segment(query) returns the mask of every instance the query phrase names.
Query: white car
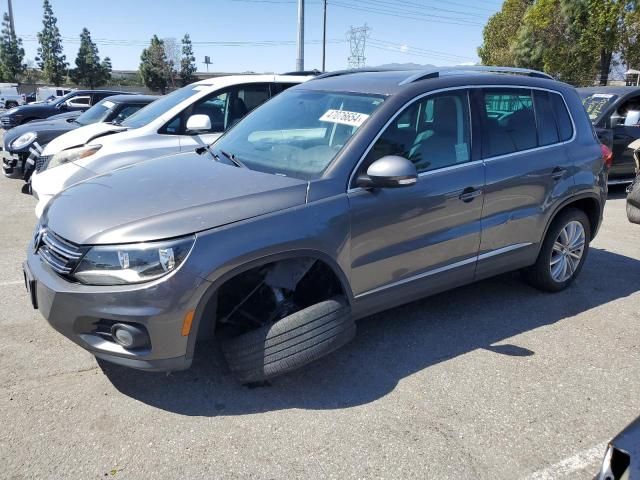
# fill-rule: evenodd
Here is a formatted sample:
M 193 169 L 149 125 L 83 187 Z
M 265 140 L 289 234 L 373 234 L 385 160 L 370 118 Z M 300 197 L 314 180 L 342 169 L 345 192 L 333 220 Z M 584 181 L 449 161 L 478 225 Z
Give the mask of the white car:
M 191 84 L 161 98 L 132 115 L 119 125 L 101 123 L 85 126 L 64 134 L 47 144 L 36 164 L 36 171 L 31 178 L 31 192 L 38 200 L 35 216 L 40 217 L 46 205 L 53 196 L 71 185 L 106 172 L 148 159 L 189 150 L 212 143 L 227 129 L 238 121 L 247 113 L 284 89 L 312 78 L 311 76 L 291 75 L 239 75 L 212 78 Z

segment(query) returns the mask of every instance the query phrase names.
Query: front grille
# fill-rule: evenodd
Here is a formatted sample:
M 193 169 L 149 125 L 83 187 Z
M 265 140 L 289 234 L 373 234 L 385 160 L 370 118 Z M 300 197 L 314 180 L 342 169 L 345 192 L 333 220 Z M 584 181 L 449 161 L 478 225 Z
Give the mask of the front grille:
M 35 167 L 36 171 L 39 172 L 46 169 L 52 157 L 52 155 L 47 155 L 49 156 L 39 156 L 36 158 Z
M 35 251 L 50 268 L 61 275 L 67 275 L 71 273 L 85 253 L 85 249 L 65 240 L 54 233 L 46 229 L 41 229 L 37 235 L 35 241 Z
M 2 125 L 12 125 L 12 123 L 10 119 L 6 117 L 2 117 L 4 118 L 0 118 L 0 121 Z

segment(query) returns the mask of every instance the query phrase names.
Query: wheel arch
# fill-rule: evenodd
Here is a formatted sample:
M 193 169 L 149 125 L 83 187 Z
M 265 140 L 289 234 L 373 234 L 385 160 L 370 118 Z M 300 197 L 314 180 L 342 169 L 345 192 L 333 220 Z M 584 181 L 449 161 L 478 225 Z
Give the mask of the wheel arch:
M 268 264 L 284 260 L 299 258 L 312 258 L 326 265 L 337 279 L 350 307 L 353 303 L 354 298 L 347 275 L 335 260 L 329 255 L 319 250 L 307 249 L 301 249 L 277 253 L 258 257 L 233 268 L 216 278 L 205 291 L 198 302 L 193 319 L 187 345 L 187 359 L 193 359 L 197 337 L 202 333 L 204 324 L 203 320 L 210 314 L 215 314 L 217 303 L 216 294 L 223 285 L 241 274 Z M 215 320 L 211 326 L 215 329 Z
M 548 219 L 543 235 L 540 242 L 540 248 L 544 240 L 551 225 L 557 216 L 563 211 L 569 208 L 577 208 L 583 211 L 589 219 L 590 223 L 590 238 L 593 239 L 597 233 L 602 220 L 602 212 L 603 206 L 599 197 L 593 193 L 584 193 L 572 197 L 559 204 Z

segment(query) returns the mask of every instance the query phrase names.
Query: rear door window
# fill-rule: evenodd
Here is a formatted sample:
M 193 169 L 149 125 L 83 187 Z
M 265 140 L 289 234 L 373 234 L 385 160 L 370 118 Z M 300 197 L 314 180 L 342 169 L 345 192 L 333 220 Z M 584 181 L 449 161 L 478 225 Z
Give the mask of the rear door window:
M 539 145 L 542 146 L 550 145 L 559 142 L 559 132 L 550 98 L 550 93 L 546 91 L 534 91 L 535 107 L 535 111 L 538 133 Z
M 483 93 L 484 117 L 483 136 L 483 154 L 485 158 L 508 154 L 537 147 L 537 130 L 531 89 L 485 89 Z

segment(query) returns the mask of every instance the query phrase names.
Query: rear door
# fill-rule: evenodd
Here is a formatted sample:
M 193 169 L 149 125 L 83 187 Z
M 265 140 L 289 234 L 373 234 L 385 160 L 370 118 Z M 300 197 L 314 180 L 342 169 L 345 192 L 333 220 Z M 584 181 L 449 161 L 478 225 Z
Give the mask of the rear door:
M 186 109 L 174 119 L 175 123 L 172 128 L 179 132 L 180 144 L 181 151 L 189 151 L 200 146 L 212 143 L 226 131 L 238 122 L 249 112 L 270 98 L 272 85 L 268 83 L 257 83 L 253 84 L 239 85 L 215 92 L 198 101 Z M 196 114 L 208 115 L 212 127 L 208 132 L 191 134 L 186 129 L 186 123 L 189 117 Z
M 351 220 L 351 272 L 354 295 L 377 302 L 387 302 L 390 294 L 396 303 L 472 281 L 480 239 L 484 178 L 484 166 L 477 153 L 471 150 L 471 112 L 467 90 L 454 90 L 427 96 L 417 100 L 395 117 L 370 149 L 354 176 L 364 173 L 372 162 L 386 155 L 400 155 L 414 162 L 419 173 L 418 183 L 410 187 L 368 190 L 353 188 L 348 192 Z
M 486 169 L 485 199 L 482 216 L 482 234 L 477 271 L 477 277 L 484 277 L 499 271 L 514 269 L 531 262 L 537 254 L 537 244 L 541 241 L 549 211 L 573 191 L 572 165 L 565 143 L 573 137 L 573 127 L 561 94 L 543 90 L 506 87 L 475 90 L 476 103 L 482 120 L 482 153 Z

